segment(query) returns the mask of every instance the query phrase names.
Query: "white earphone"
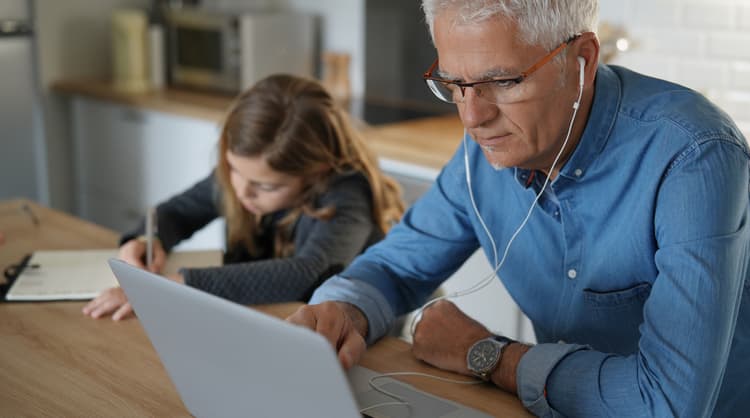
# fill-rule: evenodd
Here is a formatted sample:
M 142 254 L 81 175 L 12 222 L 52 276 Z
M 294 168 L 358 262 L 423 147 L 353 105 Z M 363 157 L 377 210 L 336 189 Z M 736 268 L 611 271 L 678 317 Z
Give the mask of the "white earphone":
M 578 98 L 574 103 L 573 106 L 574 109 L 578 109 L 581 100 L 583 87 L 584 86 L 585 76 L 584 78 L 586 59 L 581 56 L 577 56 L 577 60 L 579 64 L 579 88 L 580 90 Z

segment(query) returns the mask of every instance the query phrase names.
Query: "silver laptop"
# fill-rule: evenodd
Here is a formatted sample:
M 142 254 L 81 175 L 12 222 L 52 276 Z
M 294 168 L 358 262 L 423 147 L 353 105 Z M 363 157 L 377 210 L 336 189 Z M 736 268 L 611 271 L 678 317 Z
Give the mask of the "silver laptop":
M 195 289 L 171 281 L 118 260 L 110 259 L 109 265 L 128 298 L 187 409 L 196 417 L 315 417 L 432 418 L 485 417 L 489 415 L 421 391 L 410 385 L 388 378 L 378 379 L 376 385 L 405 399 L 408 405 L 391 405 L 365 409 L 377 404 L 394 403 L 394 399 L 372 389 L 368 382 L 377 372 L 355 365 L 347 374 L 343 371 L 331 346 L 322 336 L 312 331 Z

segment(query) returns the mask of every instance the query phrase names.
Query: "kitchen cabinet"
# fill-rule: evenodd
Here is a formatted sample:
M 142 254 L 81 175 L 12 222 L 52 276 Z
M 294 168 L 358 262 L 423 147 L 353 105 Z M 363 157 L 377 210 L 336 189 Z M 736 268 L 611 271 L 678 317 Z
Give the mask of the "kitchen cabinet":
M 96 223 L 123 232 L 133 228 L 148 208 L 187 188 L 210 173 L 215 164 L 219 131 L 217 124 L 213 122 L 154 111 L 77 96 L 72 96 L 71 103 L 77 211 L 79 216 Z M 223 225 L 221 221 L 215 221 L 182 244 L 179 248 L 219 248 L 223 246 Z

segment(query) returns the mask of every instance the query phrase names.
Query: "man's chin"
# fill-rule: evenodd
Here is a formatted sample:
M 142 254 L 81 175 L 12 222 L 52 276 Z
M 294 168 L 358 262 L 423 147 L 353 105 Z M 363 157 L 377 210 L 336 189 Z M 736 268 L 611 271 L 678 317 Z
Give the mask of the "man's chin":
M 499 171 L 509 168 L 499 163 L 493 163 L 491 162 L 490 164 L 495 171 Z
M 499 161 L 498 155 L 494 155 L 500 153 L 490 149 L 483 148 L 483 152 L 486 159 L 491 166 L 495 171 L 500 171 L 509 167 L 509 166 Z

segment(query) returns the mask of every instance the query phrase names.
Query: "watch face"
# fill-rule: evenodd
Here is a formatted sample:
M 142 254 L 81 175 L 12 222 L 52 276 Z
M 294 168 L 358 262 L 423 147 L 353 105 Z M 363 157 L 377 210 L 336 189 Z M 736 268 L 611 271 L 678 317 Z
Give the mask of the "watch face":
M 500 345 L 491 340 L 481 340 L 472 347 L 469 353 L 468 360 L 469 369 L 476 373 L 486 373 L 494 367 L 498 360 L 500 353 Z

